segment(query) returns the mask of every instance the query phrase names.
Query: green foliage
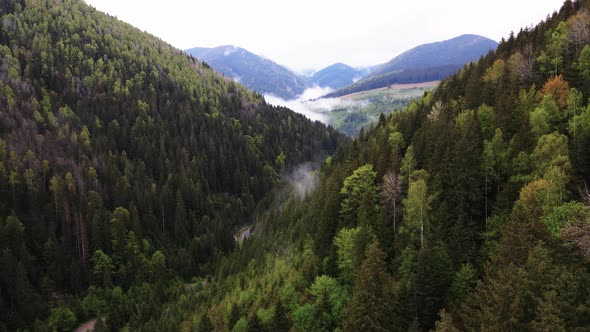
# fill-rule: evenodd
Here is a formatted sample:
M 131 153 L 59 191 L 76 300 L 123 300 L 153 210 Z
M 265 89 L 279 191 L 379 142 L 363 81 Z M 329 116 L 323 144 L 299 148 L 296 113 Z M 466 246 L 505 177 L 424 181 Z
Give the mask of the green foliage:
M 281 180 L 279 174 L 307 161 L 320 161 L 348 140 L 334 130 L 286 109 L 268 105 L 261 96 L 227 80 L 202 63 L 158 39 L 98 11 L 79 0 L 51 1 L 11 1 L 0 4 L 0 21 L 13 27 L 0 30 L 0 188 L 0 221 L 12 215 L 20 220 L 25 230 L 19 248 L 11 248 L 4 256 L 6 261 L 14 261 L 13 272 L 21 264 L 22 294 L 8 291 L 14 283 L 9 274 L 0 274 L 0 319 L 11 330 L 31 329 L 35 319 L 46 322 L 55 297 L 75 300 L 84 297 L 89 286 L 110 289 L 121 287 L 121 303 L 147 299 L 159 305 L 179 295 L 169 289 L 172 278 L 178 276 L 186 281 L 197 275 L 204 276 L 213 272 L 218 258 L 235 249 L 231 233 L 238 225 L 253 221 L 256 206 L 274 195 L 273 189 Z M 156 311 L 144 304 L 132 303 L 129 307 L 143 309 L 102 312 L 109 328 L 124 326 L 129 319 L 154 329 L 175 330 L 185 318 L 175 310 Z M 130 290 L 146 283 L 155 289 L 138 294 Z M 7 243 L 0 245 L 0 252 L 9 248 Z M 149 311 L 153 316 L 140 320 Z
M 427 186 L 428 174 L 423 170 L 413 171 L 410 181 L 407 198 L 403 200 L 404 210 L 404 222 L 400 228 L 400 232 L 408 234 L 414 243 L 419 239 L 419 248 L 423 247 L 424 243 L 424 236 L 425 230 L 428 226 L 428 213 L 430 209 L 430 204 L 433 198 L 429 195 Z
M 294 330 L 458 330 L 529 330 L 552 327 L 573 330 L 586 327 L 590 320 L 585 310 L 590 294 L 586 264 L 588 255 L 587 224 L 584 216 L 577 216 L 577 203 L 564 203 L 576 198 L 575 191 L 590 174 L 590 163 L 586 151 L 590 141 L 585 120 L 589 90 L 576 65 L 585 44 L 574 39 L 575 22 L 586 22 L 578 8 L 589 4 L 566 2 L 562 10 L 535 28 L 524 30 L 503 43 L 493 52 L 443 82 L 435 91 L 410 104 L 405 110 L 381 117 L 374 127 L 362 131 L 357 140 L 329 158 L 319 171 L 319 188 L 304 201 L 279 199 L 258 216 L 258 237 L 219 264 L 209 303 L 198 307 L 209 312 L 214 326 L 221 331 L 234 303 L 258 328 L 265 328 L 254 312 L 284 305 L 287 325 Z M 390 186 L 403 204 L 394 227 L 390 224 L 393 196 L 383 195 L 378 203 L 374 193 L 385 191 L 388 179 L 397 174 L 401 178 Z M 378 238 L 387 254 L 376 260 L 366 247 Z M 348 303 L 340 316 L 334 314 L 335 303 Z M 552 228 L 561 228 L 559 237 L 551 236 Z M 347 301 L 333 301 L 341 291 Z M 267 251 L 277 255 L 260 260 Z M 278 243 L 287 243 L 287 248 L 278 247 Z
M 231 330 L 233 332 L 247 332 L 248 330 L 248 321 L 243 317 L 241 317 L 235 324 Z
M 494 131 L 494 110 L 489 106 L 484 104 L 480 106 L 477 110 L 476 114 L 479 121 L 480 127 L 484 138 L 490 138 Z
M 373 165 L 367 164 L 355 170 L 352 175 L 346 178 L 340 193 L 342 197 L 342 201 L 340 210 L 340 214 L 344 225 L 349 226 L 361 225 L 366 226 L 371 225 L 375 225 L 376 221 L 376 206 L 378 195 L 378 188 L 375 183 L 376 177 L 376 173 L 373 169 Z
M 340 271 L 340 278 L 344 284 L 350 286 L 354 285 L 357 267 L 359 267 L 364 257 L 367 246 L 372 239 L 372 234 L 369 233 L 366 228 L 361 227 L 357 227 L 352 229 L 342 228 L 334 238 L 334 244 L 337 249 L 337 264 Z
M 92 272 L 95 279 L 95 283 L 100 286 L 107 288 L 112 287 L 112 275 L 114 267 L 113 263 L 111 258 L 101 250 L 97 250 L 94 254 L 91 260 L 94 266 Z
M 543 221 L 547 226 L 551 234 L 555 237 L 559 237 L 561 233 L 561 229 L 574 221 L 581 220 L 587 217 L 589 212 L 588 207 L 581 203 L 576 201 L 573 201 L 557 206 L 549 213 L 544 217 Z
M 562 332 L 566 331 L 564 322 L 559 316 L 560 311 L 556 302 L 556 291 L 550 291 L 545 293 L 542 301 L 537 308 L 537 312 L 536 319 L 532 321 L 531 326 L 534 331 L 558 331 Z
M 358 278 L 356 280 L 351 299 L 347 307 L 346 316 L 344 323 L 344 331 L 385 331 L 390 330 L 393 326 L 390 313 L 392 309 L 391 298 L 389 294 L 389 289 L 391 280 L 385 269 L 385 255 L 379 247 L 377 242 L 372 242 L 367 249 L 366 258 L 361 265 Z
M 449 301 L 448 305 L 451 310 L 458 308 L 463 301 L 468 298 L 475 289 L 477 282 L 477 272 L 471 264 L 467 263 L 462 265 L 456 273 L 449 289 Z
M 546 134 L 550 131 L 549 120 L 549 114 L 545 108 L 539 107 L 532 112 L 530 116 L 530 120 L 531 130 L 536 137 L 540 137 Z
M 555 132 L 540 137 L 532 155 L 535 166 L 535 173 L 540 177 L 544 177 L 553 166 L 559 167 L 565 170 L 569 169 L 570 165 L 569 163 L 568 142 L 567 136 Z
M 409 180 L 411 173 L 415 168 L 417 164 L 414 153 L 414 150 L 412 145 L 410 145 L 407 149 L 403 159 L 402 158 L 401 166 L 401 170 L 402 174 L 406 177 L 406 181 L 410 181 Z
M 77 321 L 76 317 L 72 311 L 67 308 L 63 307 L 57 307 L 59 308 L 52 309 L 50 317 L 48 319 L 48 326 L 51 330 L 56 331 L 63 331 L 65 332 L 73 330 L 75 328 Z
M 444 309 L 442 309 L 439 314 L 440 318 L 436 323 L 434 331 L 439 332 L 456 332 L 460 331 L 460 330 L 456 328 L 453 322 L 452 316 Z
M 405 142 L 403 138 L 403 136 L 400 132 L 394 131 L 396 132 L 391 133 L 389 137 L 388 142 L 390 145 L 394 154 L 396 153 L 400 153 L 401 149 L 405 147 Z
M 349 296 L 342 288 L 334 278 L 323 275 L 317 277 L 310 287 L 309 292 L 314 298 L 313 307 L 312 312 L 308 313 L 308 319 L 312 319 L 307 324 L 312 331 L 321 331 L 334 330 L 341 320 L 343 312 Z
M 576 63 L 577 68 L 580 72 L 580 74 L 583 78 L 588 79 L 590 78 L 590 45 L 586 45 L 580 53 L 580 55 Z
M 100 314 L 105 312 L 107 305 L 107 301 L 105 297 L 104 291 L 93 286 L 88 289 L 88 294 L 83 298 L 81 305 L 84 310 L 86 317 L 95 317 Z
M 500 44 L 497 50 L 468 65 L 402 111 L 383 116 L 348 146 L 340 135 L 287 110 L 266 105 L 262 97 L 218 76 L 206 65 L 141 32 L 96 11 L 77 0 L 2 2 L 0 11 L 5 28 L 0 31 L 0 183 L 0 249 L 0 328 L 13 331 L 67 323 L 71 318 L 104 317 L 107 329 L 165 330 L 419 330 L 464 328 L 468 330 L 577 330 L 590 326 L 587 211 L 574 194 L 590 177 L 589 89 L 584 66 L 587 49 L 588 1 L 566 2 L 561 10 L 536 27 L 524 30 Z M 303 161 L 321 161 L 339 146 L 339 150 L 320 166 L 318 188 L 304 199 L 294 199 L 280 190 L 282 174 Z M 377 200 L 388 174 L 397 174 L 402 211 L 395 227 L 389 224 L 391 199 Z M 252 238 L 235 247 L 232 232 L 252 222 Z M 348 123 L 360 124 L 386 104 L 368 105 L 366 117 L 350 118 Z
M 546 32 L 546 48 L 537 59 L 540 65 L 540 70 L 547 75 L 556 75 L 561 68 L 564 60 L 562 53 L 565 41 L 565 28 L 566 30 L 565 22 L 560 22 L 558 26 L 554 29 Z
M 494 62 L 492 66 L 487 69 L 483 77 L 483 81 L 487 83 L 494 83 L 498 82 L 500 78 L 504 75 L 505 67 L 505 62 L 501 59 L 499 59 Z

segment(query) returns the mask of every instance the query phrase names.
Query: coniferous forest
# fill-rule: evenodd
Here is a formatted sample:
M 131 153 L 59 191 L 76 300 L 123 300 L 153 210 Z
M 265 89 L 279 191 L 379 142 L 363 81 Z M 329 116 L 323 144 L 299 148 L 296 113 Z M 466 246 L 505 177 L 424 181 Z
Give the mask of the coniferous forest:
M 331 129 L 289 110 L 268 105 L 262 97 L 212 71 L 209 66 L 155 38 L 75 0 L 7 0 L 0 3 L 0 295 L 0 330 L 66 331 L 95 318 L 95 331 L 510 331 L 588 331 L 590 321 L 590 0 L 565 1 L 562 8 L 535 27 L 524 29 L 501 42 L 497 50 L 468 65 L 404 109 L 383 117 L 352 141 Z M 311 160 L 321 166 L 307 170 L 304 180 L 318 186 L 313 190 L 292 190 L 303 179 L 290 173 Z M 253 223 L 250 238 L 234 239 L 236 230 Z

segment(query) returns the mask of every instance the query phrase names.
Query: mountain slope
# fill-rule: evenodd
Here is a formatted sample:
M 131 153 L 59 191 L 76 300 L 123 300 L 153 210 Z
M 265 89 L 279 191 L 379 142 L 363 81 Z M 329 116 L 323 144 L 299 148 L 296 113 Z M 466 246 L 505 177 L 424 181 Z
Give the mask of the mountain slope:
M 199 306 L 192 319 L 198 327 L 211 325 L 220 330 L 253 326 L 271 329 L 306 331 L 358 331 L 370 328 L 386 331 L 474 331 L 585 330 L 590 323 L 587 307 L 590 302 L 590 195 L 587 184 L 590 180 L 590 72 L 590 1 L 566 1 L 560 11 L 535 27 L 527 29 L 501 43 L 496 50 L 440 83 L 436 90 L 411 103 L 405 110 L 380 119 L 376 127 L 360 133 L 359 138 L 327 160 L 321 168 L 318 189 L 302 202 L 298 199 L 280 200 L 258 220 L 259 236 L 218 266 L 223 274 L 214 281 L 216 288 L 207 305 Z M 257 258 L 271 252 L 263 261 Z
M 369 77 L 373 77 L 378 76 L 396 71 L 424 68 L 428 68 L 449 65 L 463 65 L 469 62 L 478 60 L 482 56 L 493 50 L 497 47 L 498 43 L 488 38 L 482 36 L 465 34 L 448 40 L 420 45 L 402 53 L 386 63 L 379 66 L 371 73 Z
M 394 84 L 415 83 L 439 80 L 443 79 L 458 71 L 465 64 L 478 59 L 497 47 L 497 42 L 479 35 L 462 35 L 449 40 L 421 45 L 411 49 L 403 53 L 384 64 L 378 66 L 360 81 L 327 95 L 327 97 L 334 97 L 367 90 L 383 87 Z
M 221 46 L 213 48 L 193 48 L 186 51 L 200 60 L 207 62 L 211 67 L 229 77 L 243 84 L 247 87 L 262 94 L 271 94 L 286 99 L 292 99 L 303 93 L 307 85 L 304 80 L 286 68 L 266 59 L 241 48 L 233 46 Z
M 338 89 L 353 83 L 369 72 L 368 70 L 359 69 L 353 68 L 345 64 L 340 63 L 336 63 L 317 72 L 306 80 L 313 85 L 317 85 L 321 87 L 329 87 L 333 89 Z
M 176 330 L 184 318 L 162 304 L 167 301 L 177 301 L 192 278 L 209 274 L 215 261 L 233 248 L 232 230 L 252 220 L 257 205 L 265 200 L 284 174 L 301 162 L 321 160 L 346 139 L 329 128 L 284 108 L 270 107 L 262 98 L 160 40 L 95 10 L 78 0 L 55 1 L 4 1 L 0 2 L 0 259 L 0 330 L 73 330 L 75 322 L 105 316 L 108 329 L 117 330 L 127 323 L 131 330 Z

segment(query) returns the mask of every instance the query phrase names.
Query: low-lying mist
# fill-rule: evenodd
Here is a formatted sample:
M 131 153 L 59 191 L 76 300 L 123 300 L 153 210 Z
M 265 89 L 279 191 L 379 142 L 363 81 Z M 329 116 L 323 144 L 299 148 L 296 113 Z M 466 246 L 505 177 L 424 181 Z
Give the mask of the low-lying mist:
M 317 186 L 319 182 L 319 176 L 317 171 L 318 167 L 318 163 L 306 162 L 295 167 L 290 173 L 285 176 L 285 178 L 291 188 L 292 192 L 300 199 L 303 199 L 314 190 Z
M 324 88 L 316 86 L 307 89 L 295 99 L 287 100 L 271 95 L 265 95 L 264 97 L 269 104 L 286 107 L 296 112 L 304 115 L 314 121 L 320 121 L 326 124 L 331 124 L 327 113 L 337 109 L 347 108 L 356 106 L 360 106 L 358 101 L 346 100 L 338 98 L 319 98 L 333 91 L 334 90 L 328 87 Z

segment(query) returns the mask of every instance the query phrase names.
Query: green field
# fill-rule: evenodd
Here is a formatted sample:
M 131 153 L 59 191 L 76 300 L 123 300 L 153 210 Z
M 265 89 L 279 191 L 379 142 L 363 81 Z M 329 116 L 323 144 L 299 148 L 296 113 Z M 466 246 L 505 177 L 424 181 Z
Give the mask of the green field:
M 388 114 L 396 110 L 404 108 L 410 101 L 423 95 L 424 92 L 432 90 L 439 82 L 427 82 L 425 83 L 397 85 L 348 95 L 337 98 L 338 102 L 334 103 L 334 107 L 321 110 L 315 110 L 322 113 L 327 119 L 326 121 L 336 129 L 350 136 L 357 136 L 362 127 L 366 128 L 377 121 L 381 113 Z

